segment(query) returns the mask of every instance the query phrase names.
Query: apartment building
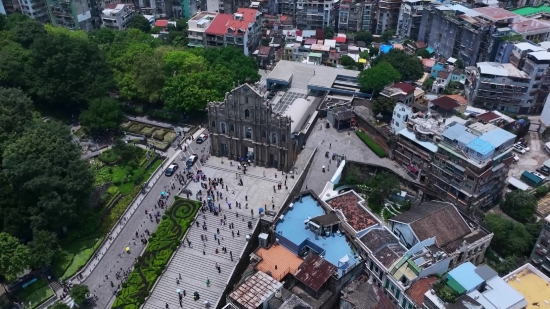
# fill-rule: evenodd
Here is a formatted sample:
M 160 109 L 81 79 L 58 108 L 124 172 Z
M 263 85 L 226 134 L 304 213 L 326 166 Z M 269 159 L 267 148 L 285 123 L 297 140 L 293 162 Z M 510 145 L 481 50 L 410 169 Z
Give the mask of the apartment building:
M 42 23 L 46 23 L 50 21 L 50 18 L 48 10 L 48 5 L 46 0 L 17 0 L 19 1 L 18 5 L 21 11 L 21 13 L 25 15 Z M 12 6 L 15 7 L 15 5 Z
M 261 26 L 260 17 L 261 13 L 258 10 L 246 8 L 239 8 L 235 14 L 226 14 L 210 12 L 201 12 L 188 21 L 188 32 L 189 46 L 215 47 L 228 46 L 232 45 L 242 49 L 245 55 L 251 55 L 256 49 L 261 38 Z
M 337 11 L 335 7 L 336 3 L 329 0 L 297 0 L 295 14 L 296 25 L 298 29 L 322 29 L 325 27 L 335 27 L 335 20 L 337 16 Z
M 336 26 L 339 31 L 351 31 L 355 32 L 362 29 L 363 10 L 365 7 L 365 5 L 354 0 L 341 0 L 338 11 L 338 21 Z
M 530 262 L 545 273 L 550 275 L 550 216 L 547 216 L 544 220 L 543 228 L 537 240 L 535 247 L 534 247 L 530 257 Z
M 380 95 L 394 100 L 397 102 L 401 102 L 407 105 L 411 105 L 414 101 L 414 97 L 415 87 L 407 83 L 400 82 L 386 87 L 380 92 Z
M 363 7 L 362 12 L 362 24 L 361 29 L 367 31 L 371 32 L 375 29 L 375 25 L 372 24 L 375 23 L 376 19 L 377 2 L 371 0 L 367 0 L 362 3 Z
M 87 32 L 93 30 L 94 26 L 92 23 L 92 17 L 90 8 L 88 2 L 85 0 L 46 0 L 51 23 L 55 26 L 61 26 L 73 30 L 83 30 Z
M 404 0 L 402 4 L 401 4 L 398 21 L 396 35 L 402 38 L 407 38 L 411 40 L 416 41 L 418 37 L 420 29 L 420 25 L 422 20 L 422 12 L 425 5 L 427 6 L 431 1 L 425 0 Z
M 205 11 L 199 13 L 188 20 L 188 36 L 189 46 L 201 46 L 203 47 L 207 45 L 206 36 L 206 31 L 216 17 L 219 13 Z M 231 15 L 219 17 L 222 19 L 227 19 L 226 22 L 228 21 Z M 223 46 L 223 38 L 219 43 L 221 44 L 218 46 Z M 218 20 L 219 23 L 222 20 Z
M 550 53 L 543 48 L 527 43 L 519 43 L 514 45 L 509 59 L 510 63 L 486 62 L 478 63 L 472 77 L 473 82 L 468 89 L 474 105 L 488 109 L 525 114 L 534 114 L 541 113 L 550 90 Z
M 20 5 L 18 0 L 1 0 L 0 3 L 0 13 L 3 14 L 12 14 L 17 12 L 21 12 L 21 10 Z
M 375 33 L 380 34 L 388 30 L 396 30 L 398 25 L 399 18 L 401 5 L 403 1 L 401 0 L 381 0 L 378 2 L 377 23 Z
M 133 4 L 106 4 L 101 16 L 102 20 L 102 27 L 107 28 L 114 30 L 126 30 L 126 26 L 132 17 L 135 13 L 135 8 Z

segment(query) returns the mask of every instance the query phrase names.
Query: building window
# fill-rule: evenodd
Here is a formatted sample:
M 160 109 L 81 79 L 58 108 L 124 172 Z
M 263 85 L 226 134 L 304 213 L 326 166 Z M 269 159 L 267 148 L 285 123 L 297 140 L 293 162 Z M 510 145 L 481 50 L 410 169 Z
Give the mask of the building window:
M 286 142 L 286 136 L 283 132 L 281 139 L 283 143 Z
M 247 109 L 245 109 L 245 119 L 248 119 L 250 116 L 250 111 Z
M 225 134 L 226 132 L 226 124 L 222 122 L 221 124 L 220 122 L 220 130 L 222 134 Z
M 245 126 L 245 138 L 250 139 L 252 139 L 252 128 L 247 126 L 246 128 Z
M 229 128 L 229 132 L 234 132 L 234 125 L 232 124 L 230 124 Z
M 214 121 L 212 121 L 211 126 L 213 128 L 217 127 L 216 126 L 216 122 Z
M 262 130 L 262 138 L 264 138 L 264 139 L 268 137 L 266 136 L 267 134 L 265 130 Z
M 277 135 L 276 133 L 272 133 L 271 136 L 271 143 L 276 144 L 277 142 Z

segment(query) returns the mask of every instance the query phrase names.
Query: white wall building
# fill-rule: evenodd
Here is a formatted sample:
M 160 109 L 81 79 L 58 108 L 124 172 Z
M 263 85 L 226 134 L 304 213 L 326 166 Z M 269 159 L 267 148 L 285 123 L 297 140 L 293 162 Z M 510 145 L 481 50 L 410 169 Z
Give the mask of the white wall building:
M 126 26 L 134 14 L 135 13 L 133 4 L 106 4 L 101 16 L 102 22 L 102 27 L 111 29 L 116 30 L 126 30 Z

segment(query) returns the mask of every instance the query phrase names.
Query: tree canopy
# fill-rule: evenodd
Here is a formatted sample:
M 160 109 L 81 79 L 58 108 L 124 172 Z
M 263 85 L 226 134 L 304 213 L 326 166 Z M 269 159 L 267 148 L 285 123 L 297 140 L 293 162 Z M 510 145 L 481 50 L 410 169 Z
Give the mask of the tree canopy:
M 29 265 L 30 257 L 30 253 L 29 249 L 18 241 L 18 239 L 4 232 L 0 232 L 0 275 L 4 277 L 9 282 L 14 281 L 17 277 L 17 275 L 22 273 Z
M 388 62 L 378 62 L 375 66 L 365 70 L 361 71 L 359 75 L 359 82 L 362 92 L 378 92 L 385 88 L 384 87 L 400 80 L 401 76 L 397 70 Z
M 519 190 L 514 190 L 506 195 L 505 199 L 500 205 L 501 210 L 519 222 L 524 223 L 533 222 L 537 206 L 536 198 L 532 194 L 525 191 Z
M 430 53 L 426 48 L 422 48 L 424 49 L 419 49 L 416 51 L 416 55 L 421 57 L 424 58 L 429 58 L 431 54 Z
M 370 32 L 363 30 L 361 30 L 356 33 L 354 38 L 356 42 L 360 42 L 358 41 L 364 42 L 368 47 L 373 41 L 373 36 Z
M 80 118 L 81 123 L 94 132 L 98 133 L 107 130 L 114 130 L 118 129 L 124 118 L 120 102 L 110 98 L 100 98 L 92 101 L 89 108 L 81 113 Z
M 73 286 L 71 290 L 70 295 L 73 299 L 75 303 L 79 305 L 83 304 L 86 300 L 88 295 L 90 292 L 88 286 L 84 285 L 77 285 L 73 285 Z
M 522 255 L 530 255 L 530 244 L 532 240 L 532 237 L 523 225 L 512 221 L 497 214 L 488 214 L 486 217 L 487 224 L 490 231 L 494 233 L 494 234 L 491 244 L 495 251 L 505 256 Z
M 31 254 L 30 259 L 30 265 L 35 268 L 39 268 L 50 265 L 54 256 L 58 250 L 58 242 L 56 234 L 48 231 L 41 230 L 33 232 L 33 240 L 28 243 L 27 246 Z
M 396 49 L 392 49 L 387 53 L 382 54 L 377 57 L 372 61 L 372 65 L 376 65 L 380 62 L 384 61 L 389 63 L 398 71 L 401 76 L 401 79 L 405 81 L 415 81 L 421 78 L 424 72 L 422 64 L 420 60 L 415 56 L 408 55 L 404 51 Z
M 377 114 L 381 113 L 383 115 L 387 116 L 392 114 L 396 104 L 396 102 L 394 99 L 383 96 L 378 96 L 372 103 L 372 109 L 375 114 Z
M 88 204 L 88 200 L 94 180 L 88 163 L 80 159 L 80 149 L 73 141 L 68 127 L 56 122 L 38 122 L 21 134 L 20 138 L 8 146 L 4 152 L 3 165 L 3 172 L 17 199 L 17 203 L 11 207 L 19 208 L 15 211 L 22 214 L 29 224 L 20 226 L 22 228 L 29 225 L 34 229 L 54 231 L 75 221 Z
M 366 185 L 369 189 L 369 203 L 373 202 L 379 205 L 383 205 L 385 200 L 392 194 L 396 192 L 399 187 L 399 181 L 395 175 L 385 172 L 383 172 L 376 175 L 367 181 Z
M 6 88 L 0 88 L 0 158 L 7 144 L 17 139 L 18 135 L 23 132 L 32 120 L 32 102 L 29 97 L 24 94 L 20 89 Z
M 151 29 L 151 26 L 149 20 L 145 17 L 142 15 L 136 14 L 131 17 L 131 18 L 126 27 L 130 29 L 132 28 L 141 30 L 145 33 L 149 33 Z

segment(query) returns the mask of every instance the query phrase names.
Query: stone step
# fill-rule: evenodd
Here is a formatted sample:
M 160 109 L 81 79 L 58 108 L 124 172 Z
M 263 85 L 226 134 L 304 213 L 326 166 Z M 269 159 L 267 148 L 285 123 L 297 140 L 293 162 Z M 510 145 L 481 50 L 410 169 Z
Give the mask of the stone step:
M 274 179 L 266 177 L 254 175 L 249 173 L 245 174 L 242 173 L 242 170 L 238 170 L 220 167 L 218 166 L 205 163 L 203 166 L 215 169 L 232 173 L 237 173 L 241 174 L 241 177 L 248 177 L 252 178 L 259 179 L 275 183 L 279 183 L 284 178 L 278 179 Z

